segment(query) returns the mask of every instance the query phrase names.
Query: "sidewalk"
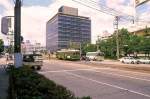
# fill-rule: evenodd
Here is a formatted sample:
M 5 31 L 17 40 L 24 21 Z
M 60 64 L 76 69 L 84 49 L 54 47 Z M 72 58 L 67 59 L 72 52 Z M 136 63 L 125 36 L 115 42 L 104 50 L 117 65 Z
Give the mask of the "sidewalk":
M 9 84 L 9 76 L 8 75 L 3 68 L 2 65 L 5 65 L 1 63 L 5 62 L 1 59 L 0 60 L 0 99 L 7 99 L 7 94 L 8 96 L 7 92 Z

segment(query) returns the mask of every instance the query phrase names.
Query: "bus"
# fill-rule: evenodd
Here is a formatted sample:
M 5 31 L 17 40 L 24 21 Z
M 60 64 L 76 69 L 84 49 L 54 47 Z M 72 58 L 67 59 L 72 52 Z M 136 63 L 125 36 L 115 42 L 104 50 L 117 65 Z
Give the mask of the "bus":
M 95 52 L 88 52 L 86 53 L 86 57 L 88 60 L 99 61 L 103 61 L 104 59 L 104 53 L 99 51 Z
M 65 60 L 80 60 L 80 51 L 78 50 L 68 49 L 64 49 L 56 52 L 56 56 L 58 59 Z

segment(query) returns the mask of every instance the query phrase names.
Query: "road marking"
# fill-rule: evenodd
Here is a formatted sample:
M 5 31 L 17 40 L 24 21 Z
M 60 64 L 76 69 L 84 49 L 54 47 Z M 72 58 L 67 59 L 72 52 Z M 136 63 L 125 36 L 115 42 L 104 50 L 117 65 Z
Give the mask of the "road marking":
M 108 73 L 100 71 L 96 71 L 99 69 L 94 69 L 90 71 L 99 72 L 105 74 L 107 74 L 117 76 L 129 78 L 134 79 L 146 81 L 150 82 L 150 80 L 141 78 L 134 77 L 132 76 L 133 77 L 129 76 L 121 75 L 112 73 Z
M 146 73 L 144 73 L 132 71 L 123 70 L 115 68 L 115 69 L 112 67 L 106 67 L 108 70 L 108 68 L 112 70 L 116 70 L 130 73 L 135 74 L 147 75 L 150 76 L 150 74 Z M 91 68 L 89 67 L 93 68 L 93 66 L 90 66 L 93 64 L 88 64 L 76 63 L 68 62 L 66 63 L 65 61 L 61 61 L 63 62 L 69 65 L 71 65 L 69 64 L 76 66 L 74 65 L 78 65 L 87 67 Z M 106 65 L 111 65 L 109 64 L 103 64 Z M 97 68 L 101 68 L 99 67 L 94 67 Z M 48 63 L 50 62 L 45 62 Z M 103 68 L 103 67 L 102 66 L 102 68 Z M 105 67 L 104 66 L 104 68 L 105 68 Z
M 150 74 L 148 73 L 136 72 L 135 71 L 123 70 L 111 67 L 108 66 L 109 68 L 113 70 L 117 70 L 121 71 L 134 73 L 138 74 L 149 75 L 150 77 Z M 104 63 L 106 64 L 100 63 L 99 65 L 103 64 L 104 65 L 117 65 L 115 64 L 110 64 Z M 85 64 L 87 65 L 91 65 L 89 66 L 92 67 L 94 66 L 90 66 L 93 64 Z M 131 66 L 133 64 L 125 64 Z M 79 64 L 80 64 L 80 63 L 79 62 Z
M 89 71 L 99 69 L 99 70 L 102 69 L 109 69 L 107 68 L 93 68 L 89 69 L 80 69 L 68 70 L 62 70 L 50 71 L 40 71 L 37 73 L 43 73 L 41 74 L 49 73 L 53 73 L 63 72 L 67 72 L 71 71 L 69 72 L 74 71 Z
M 147 75 L 150 76 L 150 74 L 148 73 L 144 73 L 140 72 L 130 71 L 118 69 L 116 68 L 117 69 L 111 68 L 112 70 L 123 71 L 121 72 L 126 72 L 130 73 L 135 74 Z
M 138 92 L 125 88 L 117 86 L 118 85 L 114 85 L 102 82 L 89 78 L 76 74 L 68 72 L 64 72 L 66 73 L 74 76 L 80 78 L 88 80 L 102 85 L 106 85 L 111 87 L 119 89 L 130 92 L 136 94 L 141 95 L 147 97 L 149 97 L 150 99 L 150 95 Z
M 63 67 L 65 63 L 66 65 L 69 65 L 69 66 L 72 65 L 72 66 L 76 66 L 77 67 L 78 66 L 79 67 L 79 66 L 82 66 L 82 67 L 87 67 L 87 68 L 98 68 L 98 67 L 93 67 L 93 66 L 90 66 L 86 64 L 79 64 L 79 63 L 68 62 L 69 61 L 65 62 L 65 61 L 61 61 L 61 62 L 63 62 Z M 62 65 L 62 63 L 56 63 L 60 65 Z M 45 62 L 46 64 L 49 64 L 49 62 Z M 102 68 L 105 68 L 105 67 L 102 67 Z M 60 61 L 59 61 L 60 62 Z
M 122 75 L 112 73 L 108 73 L 100 71 L 96 71 L 99 70 L 106 70 L 111 68 L 92 68 L 90 69 L 81 69 L 67 70 L 63 70 L 49 71 L 40 71 L 39 73 L 43 74 L 48 73 L 54 73 L 63 72 L 67 72 L 71 71 L 69 72 L 73 71 L 71 72 L 76 71 L 89 71 L 100 72 L 100 73 L 112 75 L 117 76 L 129 78 L 134 79 L 145 81 L 146 81 L 150 82 L 150 80 L 141 78 L 134 77 Z

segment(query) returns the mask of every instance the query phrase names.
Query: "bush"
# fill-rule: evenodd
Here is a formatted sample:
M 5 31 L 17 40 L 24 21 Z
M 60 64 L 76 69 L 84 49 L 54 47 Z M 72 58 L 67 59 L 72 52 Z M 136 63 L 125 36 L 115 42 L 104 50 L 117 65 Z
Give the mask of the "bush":
M 11 80 L 11 83 L 13 83 L 13 88 L 15 96 L 18 99 L 92 99 L 89 97 L 85 97 L 81 98 L 75 97 L 73 93 L 62 86 L 57 84 L 54 82 L 50 80 L 49 80 L 43 76 L 39 74 L 27 67 L 23 67 L 16 69 L 11 69 L 9 72 L 11 78 L 12 76 L 13 82 Z M 11 87 L 10 89 L 12 89 Z

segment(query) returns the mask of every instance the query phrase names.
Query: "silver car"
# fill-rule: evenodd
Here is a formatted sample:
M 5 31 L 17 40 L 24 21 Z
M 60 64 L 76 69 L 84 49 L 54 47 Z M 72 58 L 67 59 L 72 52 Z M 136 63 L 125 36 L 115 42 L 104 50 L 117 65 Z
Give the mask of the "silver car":
M 139 62 L 140 61 L 132 57 L 124 57 L 118 60 L 122 62 L 122 63 L 133 64 L 138 64 Z
M 140 61 L 139 62 L 143 64 L 150 64 L 150 59 L 146 58 L 142 58 L 138 60 Z

